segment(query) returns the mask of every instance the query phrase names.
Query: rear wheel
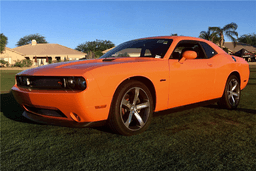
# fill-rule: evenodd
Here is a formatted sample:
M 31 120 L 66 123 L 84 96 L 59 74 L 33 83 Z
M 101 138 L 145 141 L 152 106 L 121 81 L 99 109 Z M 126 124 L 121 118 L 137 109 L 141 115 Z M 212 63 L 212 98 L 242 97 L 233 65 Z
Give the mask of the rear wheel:
M 224 92 L 222 97 L 218 103 L 219 106 L 225 108 L 229 109 L 233 109 L 237 108 L 238 105 L 240 101 L 240 82 L 236 75 L 231 75 L 228 79 L 226 84 Z
M 148 88 L 142 83 L 138 81 L 132 80 L 120 87 L 116 93 L 113 99 L 109 116 L 108 123 L 111 129 L 116 132 L 123 135 L 134 135 L 142 132 L 146 130 L 150 123 L 152 117 L 153 109 L 153 102 L 151 94 Z

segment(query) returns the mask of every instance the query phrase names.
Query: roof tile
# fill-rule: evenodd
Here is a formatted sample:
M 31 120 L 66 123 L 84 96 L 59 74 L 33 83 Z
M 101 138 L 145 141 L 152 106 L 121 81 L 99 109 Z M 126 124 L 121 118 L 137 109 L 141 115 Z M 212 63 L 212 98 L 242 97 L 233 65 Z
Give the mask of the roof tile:
M 30 44 L 17 47 L 12 49 L 12 50 L 28 55 L 56 55 L 66 55 L 70 54 L 77 55 L 81 54 L 82 55 L 86 55 L 86 53 L 81 52 L 64 46 L 57 44 L 52 44 L 40 43 L 33 46 Z

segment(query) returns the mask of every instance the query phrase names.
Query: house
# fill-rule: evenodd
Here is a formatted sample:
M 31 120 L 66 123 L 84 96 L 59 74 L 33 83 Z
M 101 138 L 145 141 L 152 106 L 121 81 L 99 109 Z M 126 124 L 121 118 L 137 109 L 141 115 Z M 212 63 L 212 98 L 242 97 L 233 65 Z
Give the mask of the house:
M 25 59 L 25 55 L 19 52 L 13 50 L 13 49 L 6 47 L 5 46 L 5 50 L 1 53 L 0 54 L 0 60 L 3 60 L 9 62 L 9 64 L 13 64 L 16 62 L 14 61 Z
M 239 41 L 235 47 L 234 46 L 232 42 L 226 42 L 225 41 L 224 46 L 229 49 L 229 51 L 234 53 L 241 50 L 242 49 L 244 49 L 248 51 L 253 53 L 256 52 L 256 47 L 249 45 L 248 45 L 244 43 L 239 43 Z
M 3 59 L 11 64 L 13 64 L 18 60 L 29 59 L 33 61 L 33 65 L 38 65 L 36 66 L 44 65 L 48 64 L 50 60 L 53 61 L 57 60 L 55 61 L 63 60 L 61 61 L 70 60 L 77 60 L 86 56 L 86 53 L 81 52 L 64 46 L 58 44 L 38 43 L 37 44 L 36 40 L 32 40 L 32 43 L 27 45 L 20 46 L 12 49 L 7 47 L 5 49 L 1 55 L 0 53 L 0 58 Z
M 111 48 L 110 48 L 103 51 L 101 52 L 104 54 L 113 49 L 114 48 L 115 48 L 115 46 Z

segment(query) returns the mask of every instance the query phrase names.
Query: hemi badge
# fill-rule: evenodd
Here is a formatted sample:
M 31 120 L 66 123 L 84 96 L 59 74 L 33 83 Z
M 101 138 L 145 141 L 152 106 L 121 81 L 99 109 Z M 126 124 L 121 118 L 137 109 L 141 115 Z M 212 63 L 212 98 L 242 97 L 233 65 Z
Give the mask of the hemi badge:
M 167 80 L 165 79 L 161 79 L 160 82 L 165 81 Z

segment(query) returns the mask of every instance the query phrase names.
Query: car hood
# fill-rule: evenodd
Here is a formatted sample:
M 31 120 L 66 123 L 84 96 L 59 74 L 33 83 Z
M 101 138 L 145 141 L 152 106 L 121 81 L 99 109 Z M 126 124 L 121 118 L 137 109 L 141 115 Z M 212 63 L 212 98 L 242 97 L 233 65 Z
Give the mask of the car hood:
M 160 60 L 162 59 L 150 58 L 130 58 L 122 57 L 120 58 L 110 58 L 83 60 L 77 61 L 73 61 L 56 63 L 38 67 L 36 68 L 26 70 L 19 73 L 18 74 L 18 75 L 22 75 L 49 76 L 56 75 L 60 76 L 64 76 L 71 75 L 76 76 L 80 75 L 85 72 L 96 68 L 108 65 L 114 65 L 122 63 L 139 62 L 156 60 Z

